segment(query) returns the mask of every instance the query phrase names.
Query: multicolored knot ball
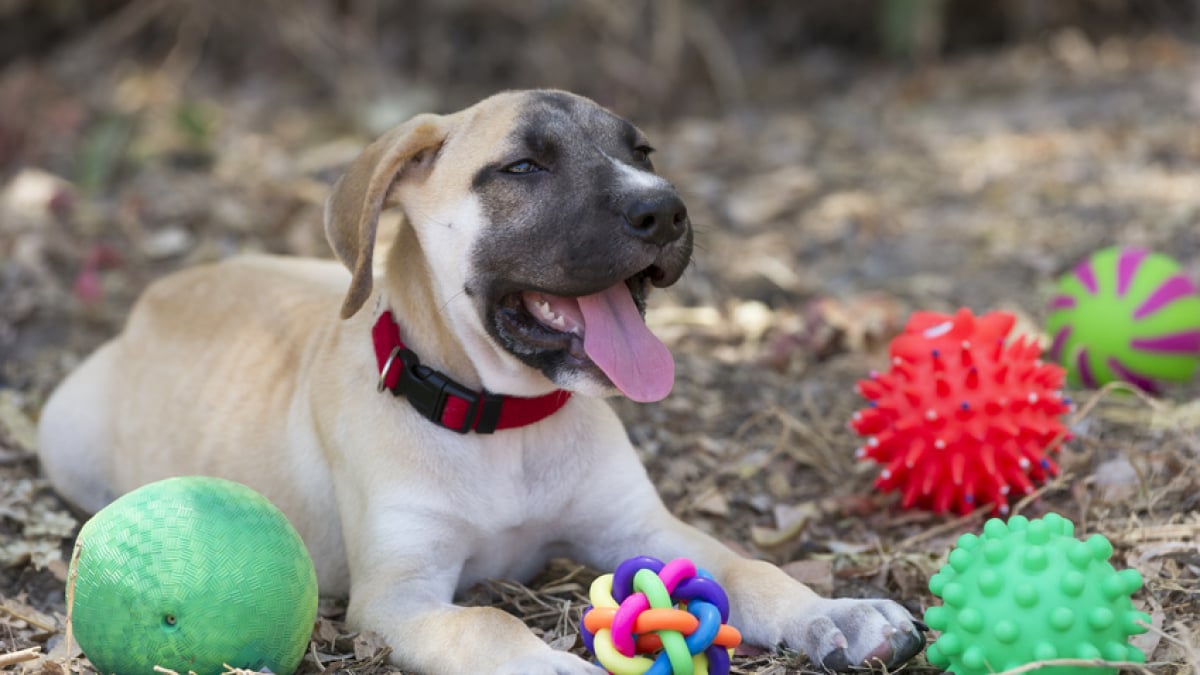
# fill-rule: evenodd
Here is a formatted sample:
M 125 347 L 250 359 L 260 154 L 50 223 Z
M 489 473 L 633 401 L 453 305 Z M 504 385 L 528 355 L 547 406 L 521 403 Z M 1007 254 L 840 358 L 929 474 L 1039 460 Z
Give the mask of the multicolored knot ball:
M 686 559 L 676 559 L 666 563 L 652 557 L 638 557 L 624 561 L 614 573 L 598 577 L 590 588 L 590 605 L 583 614 L 583 637 L 586 646 L 596 657 L 599 664 L 615 675 L 727 675 L 732 651 L 742 640 L 738 630 L 728 625 L 729 603 L 725 592 L 712 576 Z
M 1104 536 L 1096 534 L 1083 541 L 1074 538 L 1074 523 L 1056 513 L 1031 521 L 1022 516 L 1013 516 L 1007 524 L 998 518 L 987 521 L 981 536 L 962 534 L 946 565 L 930 579 L 929 588 L 944 604 L 928 608 L 923 620 L 942 635 L 926 650 L 929 663 L 959 675 L 980 675 L 1014 669 L 1034 662 L 1061 659 L 1079 659 L 1145 663 L 1145 654 L 1129 642 L 1129 636 L 1146 632 L 1150 616 L 1134 609 L 1130 595 L 1142 587 L 1142 576 L 1133 568 L 1117 572 L 1108 561 L 1114 548 Z M 1117 668 L 1053 666 L 1030 671 L 1068 675 L 1116 674 Z
M 122 496 L 94 515 L 82 528 L 76 542 L 67 585 L 68 616 L 77 642 L 99 673 L 151 673 L 156 666 L 182 673 L 219 674 L 230 667 L 288 675 L 297 668 L 308 646 L 317 611 L 318 591 L 314 566 L 303 541 L 281 511 L 250 487 L 217 478 L 190 476 L 154 482 Z
M 995 312 L 976 317 L 966 308 L 953 316 L 929 312 L 914 312 L 904 330 L 890 345 L 891 370 L 858 382 L 858 392 L 868 400 L 868 407 L 855 413 L 849 426 L 867 441 L 855 453 L 860 460 L 872 460 L 884 466 L 875 483 L 878 490 L 902 492 L 901 506 L 967 513 L 981 505 L 992 504 L 995 513 L 1007 513 L 1010 493 L 1031 493 L 1034 484 L 1058 473 L 1057 465 L 1048 455 L 1070 436 L 1060 418 L 1072 405 L 1060 390 L 1064 369 L 1041 361 L 1038 343 L 1026 337 L 1005 341 L 1016 320 L 1011 313 Z
M 1110 247 L 1092 254 L 1059 281 L 1047 321 L 1047 333 L 1053 338 L 1049 356 L 1066 367 L 1070 385 L 1095 388 L 1115 380 L 1126 381 L 1149 393 L 1159 393 L 1162 381 L 1185 382 L 1195 373 L 1200 362 L 1200 292 L 1174 259 L 1142 249 Z

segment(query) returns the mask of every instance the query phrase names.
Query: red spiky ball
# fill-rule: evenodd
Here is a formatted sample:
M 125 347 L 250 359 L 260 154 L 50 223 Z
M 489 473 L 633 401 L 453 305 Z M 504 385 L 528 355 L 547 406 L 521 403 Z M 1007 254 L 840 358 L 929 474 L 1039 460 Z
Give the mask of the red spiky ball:
M 965 307 L 953 316 L 929 312 L 914 312 L 905 328 L 890 344 L 891 369 L 858 382 L 858 392 L 869 400 L 868 407 L 855 413 L 849 425 L 868 440 L 855 454 L 885 466 L 875 483 L 877 489 L 902 492 L 902 506 L 966 513 L 980 505 L 992 504 L 996 513 L 1007 514 L 1009 494 L 1031 493 L 1034 484 L 1058 473 L 1058 466 L 1049 456 L 1070 436 L 1060 418 L 1072 405 L 1060 390 L 1065 374 L 1064 368 L 1040 361 L 1041 350 L 1036 341 L 1022 337 L 1005 342 L 1016 318 L 1008 312 L 993 312 L 976 317 Z

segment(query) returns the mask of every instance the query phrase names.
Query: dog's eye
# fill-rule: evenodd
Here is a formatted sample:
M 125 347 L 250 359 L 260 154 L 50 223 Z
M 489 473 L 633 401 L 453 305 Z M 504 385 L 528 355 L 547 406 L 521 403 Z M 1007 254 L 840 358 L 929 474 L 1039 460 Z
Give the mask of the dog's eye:
M 538 172 L 544 170 L 541 166 L 531 160 L 526 159 L 515 162 L 501 169 L 503 172 L 515 174 L 525 174 Z
M 633 153 L 633 158 L 635 162 L 641 163 L 648 162 L 650 155 L 655 149 L 647 145 L 642 145 L 634 148 Z

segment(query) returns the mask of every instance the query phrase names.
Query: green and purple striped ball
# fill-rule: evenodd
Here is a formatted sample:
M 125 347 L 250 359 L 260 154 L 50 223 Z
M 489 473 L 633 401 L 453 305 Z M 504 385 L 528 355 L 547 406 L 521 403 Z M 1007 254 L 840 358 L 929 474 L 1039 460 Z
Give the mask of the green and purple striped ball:
M 1110 247 L 1094 253 L 1061 278 L 1050 304 L 1047 331 L 1053 341 L 1048 354 L 1067 369 L 1069 385 L 1094 388 L 1115 380 L 1124 380 L 1148 392 L 1159 394 L 1163 381 L 1184 382 L 1192 376 L 1200 362 L 1200 294 L 1195 283 L 1182 272 L 1179 263 L 1164 255 L 1133 247 Z

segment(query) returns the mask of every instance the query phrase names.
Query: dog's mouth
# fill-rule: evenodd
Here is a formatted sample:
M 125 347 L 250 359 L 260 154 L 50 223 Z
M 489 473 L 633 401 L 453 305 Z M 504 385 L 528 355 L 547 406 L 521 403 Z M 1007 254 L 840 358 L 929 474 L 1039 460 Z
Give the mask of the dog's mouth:
M 652 266 L 599 292 L 576 297 L 558 295 L 536 290 L 523 290 L 507 294 L 498 301 L 495 315 L 496 325 L 511 350 L 521 357 L 557 352 L 576 370 L 593 366 L 603 373 L 613 385 L 632 400 L 644 402 L 661 400 L 670 392 L 674 379 L 674 361 L 667 347 L 649 330 L 644 321 L 645 303 L 651 284 L 664 276 L 658 268 Z

